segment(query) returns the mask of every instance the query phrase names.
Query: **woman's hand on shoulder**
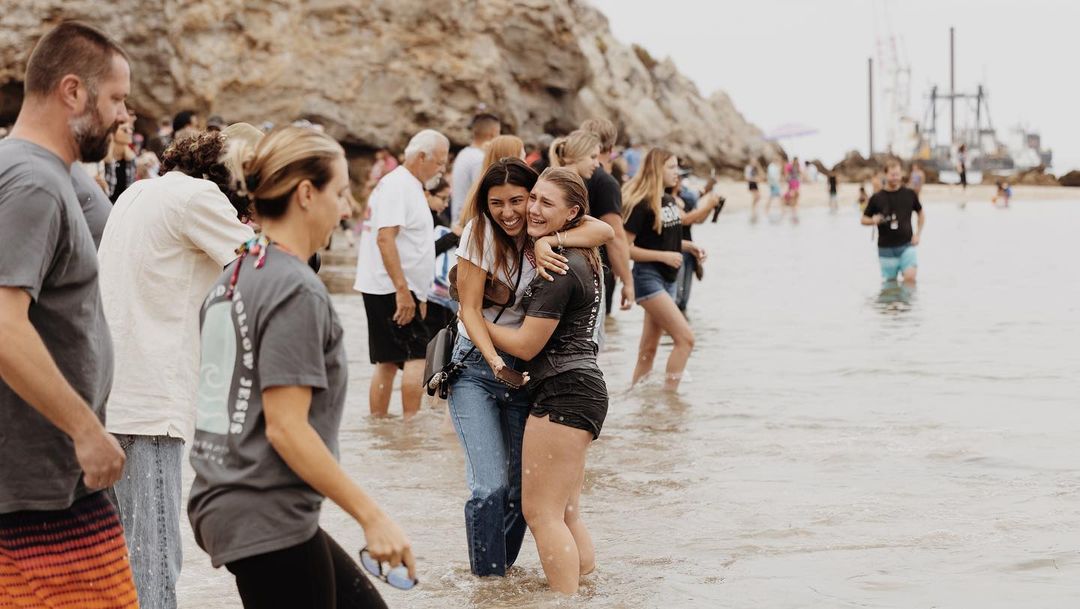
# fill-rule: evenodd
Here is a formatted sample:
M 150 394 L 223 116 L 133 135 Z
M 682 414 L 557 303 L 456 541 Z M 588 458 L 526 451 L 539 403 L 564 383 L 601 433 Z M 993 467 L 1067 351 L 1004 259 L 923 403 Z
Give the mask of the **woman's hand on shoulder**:
M 537 268 L 537 274 L 549 281 L 554 281 L 554 278 L 550 275 L 549 271 L 557 273 L 561 275 L 565 275 L 568 269 L 567 258 L 555 252 L 548 240 L 547 236 L 535 240 L 534 245 L 534 251 Z

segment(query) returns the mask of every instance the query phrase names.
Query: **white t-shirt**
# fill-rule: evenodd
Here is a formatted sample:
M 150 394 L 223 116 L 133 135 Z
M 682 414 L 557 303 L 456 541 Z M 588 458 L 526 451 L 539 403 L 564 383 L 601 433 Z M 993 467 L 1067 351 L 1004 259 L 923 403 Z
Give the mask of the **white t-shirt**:
M 522 301 L 528 286 L 537 275 L 535 268 L 527 256 L 524 257 L 522 274 L 516 290 L 514 304 L 499 316 L 502 306 L 484 308 L 482 312 L 486 320 L 493 321 L 498 316 L 497 325 L 517 327 L 521 325 L 525 312 Z M 475 220 L 471 220 L 464 228 L 457 251 L 457 258 L 465 259 L 489 273 L 495 268 L 494 237 L 490 224 L 485 225 L 484 248 L 482 258 L 474 255 L 471 242 Z M 508 286 L 513 287 L 517 278 L 517 270 L 510 274 L 505 267 L 499 279 Z M 468 333 L 463 323 L 458 321 L 458 331 L 462 336 L 469 338 Z M 515 259 L 512 264 L 517 265 Z
M 254 236 L 253 230 L 239 221 L 235 209 L 214 183 L 175 171 L 158 178 L 135 181 L 118 199 L 106 224 L 99 250 L 99 277 L 102 302 L 115 350 L 115 374 L 108 405 L 107 429 L 112 433 L 177 437 L 188 441 L 192 437 L 199 376 L 200 333 L 199 318 L 201 304 L 225 265 L 236 258 L 236 248 Z
M 455 159 L 452 172 L 452 186 L 450 206 L 452 223 L 456 223 L 462 214 L 467 201 L 468 195 L 474 183 L 479 179 L 485 154 L 483 149 L 472 146 L 468 146 L 460 151 Z
M 379 229 L 396 226 L 400 228 L 395 241 L 403 273 L 410 290 L 419 300 L 425 301 L 435 273 L 434 223 L 421 183 L 405 166 L 399 166 L 381 179 L 369 198 L 370 218 L 366 221 L 360 240 L 354 289 L 367 294 L 383 295 L 395 293 L 395 288 L 386 268 L 376 241 Z

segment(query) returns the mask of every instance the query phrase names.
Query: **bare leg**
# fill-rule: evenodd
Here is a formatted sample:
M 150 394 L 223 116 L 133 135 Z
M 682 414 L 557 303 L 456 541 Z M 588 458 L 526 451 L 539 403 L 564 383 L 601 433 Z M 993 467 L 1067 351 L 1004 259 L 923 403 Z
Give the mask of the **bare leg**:
M 577 543 L 565 520 L 566 511 L 575 488 L 580 489 L 587 447 L 592 439 L 590 432 L 553 423 L 547 418 L 529 416 L 523 442 L 523 474 L 522 503 L 523 513 L 534 539 L 549 586 L 557 592 L 572 594 L 578 590 L 581 564 Z
M 580 510 L 580 496 L 584 481 L 584 468 L 582 468 L 580 477 L 572 492 L 565 512 L 564 521 L 569 528 L 578 548 L 580 572 L 581 577 L 590 573 L 595 569 L 595 549 L 590 535 L 581 517 Z
M 674 302 L 668 294 L 664 293 L 641 303 L 647 314 L 660 329 L 670 335 L 675 343 L 667 362 L 664 389 L 673 391 L 677 389 L 681 379 L 690 355 L 694 347 L 695 337 L 686 319 L 680 312 Z M 643 331 L 642 346 L 646 335 Z
M 904 270 L 902 274 L 904 284 L 912 288 L 916 283 L 917 267 L 911 267 Z
M 403 415 L 408 418 L 414 415 L 419 411 L 423 389 L 421 385 L 425 363 L 424 359 L 405 361 L 401 389 Z
M 644 318 L 642 335 L 639 344 L 639 352 L 632 379 L 632 385 L 636 384 L 639 380 L 652 370 L 661 335 L 661 329 L 650 314 L 647 307 Z M 654 300 L 661 296 L 656 296 L 649 300 Z
M 394 382 L 398 367 L 393 363 L 380 363 L 375 365 L 375 369 L 372 376 L 369 392 L 369 401 L 370 413 L 375 416 L 386 416 L 393 391 Z

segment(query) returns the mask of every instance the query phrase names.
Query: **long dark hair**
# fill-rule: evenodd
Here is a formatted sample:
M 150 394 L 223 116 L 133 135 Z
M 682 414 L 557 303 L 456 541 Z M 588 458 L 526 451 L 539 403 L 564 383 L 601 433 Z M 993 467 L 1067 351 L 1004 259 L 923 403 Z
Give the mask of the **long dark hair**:
M 488 167 L 479 181 L 473 197 L 469 200 L 466 214 L 472 217 L 473 226 L 469 246 L 469 256 L 476 260 L 483 260 L 485 248 L 485 235 L 487 226 L 491 226 L 494 237 L 494 266 L 492 273 L 496 278 L 502 273 L 509 277 L 518 271 L 519 245 L 513 237 L 509 236 L 492 216 L 488 204 L 488 194 L 493 187 L 507 185 L 519 186 L 530 192 L 538 179 L 537 173 L 527 164 L 515 157 L 507 157 L 498 160 Z M 521 230 L 524 236 L 527 224 L 527 215 L 522 220 L 525 225 Z

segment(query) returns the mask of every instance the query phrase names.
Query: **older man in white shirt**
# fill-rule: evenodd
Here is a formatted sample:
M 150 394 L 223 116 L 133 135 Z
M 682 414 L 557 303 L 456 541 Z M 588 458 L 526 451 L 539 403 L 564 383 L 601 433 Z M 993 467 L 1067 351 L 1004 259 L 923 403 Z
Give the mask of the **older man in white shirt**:
M 380 417 L 387 414 L 397 371 L 402 370 L 402 413 L 408 418 L 419 410 L 422 389 L 421 384 L 428 334 L 423 322 L 426 311 L 427 293 L 434 276 L 434 224 L 425 195 L 425 184 L 436 181 L 444 172 L 449 152 L 449 140 L 435 130 L 425 130 L 416 134 L 405 149 L 405 163 L 382 178 L 369 198 L 370 217 L 361 236 L 354 289 L 362 292 L 368 324 L 369 356 L 375 367 L 369 392 L 370 412 Z

